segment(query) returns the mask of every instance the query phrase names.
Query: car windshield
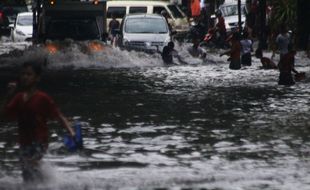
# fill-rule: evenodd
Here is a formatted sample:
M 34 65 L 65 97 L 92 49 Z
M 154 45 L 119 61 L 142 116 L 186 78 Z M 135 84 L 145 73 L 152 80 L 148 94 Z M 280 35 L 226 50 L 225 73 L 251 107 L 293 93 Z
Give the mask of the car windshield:
M 238 15 L 238 5 L 226 5 L 228 6 L 223 6 L 220 8 L 222 13 L 224 17 Z M 241 5 L 241 10 L 243 10 L 245 9 L 245 5 Z M 245 14 L 243 13 L 245 12 L 241 11 L 241 14 Z
M 29 16 L 22 16 L 18 17 L 17 24 L 17 25 L 26 26 L 31 26 L 33 23 L 33 18 L 30 14 Z
M 54 20 L 50 22 L 48 27 L 47 34 L 47 39 L 61 39 L 70 38 L 76 40 L 86 40 L 99 39 L 100 35 L 96 21 L 94 20 L 86 19 L 88 20 L 83 19 L 85 20 Z
M 168 32 L 168 28 L 165 20 L 161 18 L 130 18 L 126 20 L 125 27 L 125 32 L 130 33 L 166 33 Z
M 28 10 L 26 6 L 5 6 L 7 7 L 3 7 L 3 11 L 6 16 L 16 16 L 18 13 L 23 12 L 27 12 Z
M 179 8 L 175 5 L 168 5 L 168 7 L 172 14 L 174 18 L 184 18 L 184 16 Z

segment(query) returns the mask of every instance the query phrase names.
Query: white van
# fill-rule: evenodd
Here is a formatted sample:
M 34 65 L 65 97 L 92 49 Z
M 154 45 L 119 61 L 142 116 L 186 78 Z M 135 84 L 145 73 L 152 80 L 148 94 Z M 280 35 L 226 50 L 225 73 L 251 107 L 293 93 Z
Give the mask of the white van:
M 124 17 L 121 24 L 120 34 L 120 38 L 118 40 L 118 46 L 125 49 L 143 51 L 153 53 L 158 51 L 162 51 L 164 46 L 166 46 L 171 40 L 171 33 L 165 18 L 158 14 L 129 14 Z
M 188 20 L 186 16 L 180 8 L 175 4 L 173 4 L 168 1 L 143 1 L 135 0 L 137 1 L 117 0 L 109 0 L 111 1 L 107 1 L 107 23 L 111 22 L 111 18 L 112 12 L 120 23 L 122 19 L 125 15 L 130 14 L 136 13 L 153 14 L 160 14 L 163 10 L 167 12 L 168 14 L 168 21 L 174 31 L 175 30 L 177 33 L 177 35 L 187 32 L 189 29 L 189 24 Z
M 220 11 L 225 20 L 225 24 L 227 32 L 231 32 L 237 29 L 238 27 L 238 1 L 236 0 L 225 0 L 225 3 L 219 6 L 218 10 Z M 245 0 L 241 0 L 241 19 L 242 27 L 246 26 L 245 25 L 245 14 L 247 13 L 247 9 Z

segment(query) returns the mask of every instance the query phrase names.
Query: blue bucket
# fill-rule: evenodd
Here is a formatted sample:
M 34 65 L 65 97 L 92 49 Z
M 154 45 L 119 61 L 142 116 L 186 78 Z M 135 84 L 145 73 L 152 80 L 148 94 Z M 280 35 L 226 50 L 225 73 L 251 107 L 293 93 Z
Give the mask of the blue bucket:
M 75 137 L 71 137 L 71 135 L 66 134 L 64 137 L 64 144 L 67 149 L 72 152 L 77 151 L 75 150 L 82 149 L 83 147 L 83 141 L 82 134 L 81 123 L 79 122 L 75 122 L 72 128 L 75 132 Z

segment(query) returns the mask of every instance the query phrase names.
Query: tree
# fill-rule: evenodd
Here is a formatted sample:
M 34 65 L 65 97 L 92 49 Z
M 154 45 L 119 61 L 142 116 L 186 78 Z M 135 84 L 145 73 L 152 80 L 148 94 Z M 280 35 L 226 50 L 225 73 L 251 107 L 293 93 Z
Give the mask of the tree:
M 296 28 L 297 12 L 297 1 L 295 0 L 273 0 L 272 3 L 272 13 L 270 23 L 271 21 L 271 26 L 273 31 L 276 31 L 280 26 L 280 25 L 284 24 L 289 28 L 294 29 Z

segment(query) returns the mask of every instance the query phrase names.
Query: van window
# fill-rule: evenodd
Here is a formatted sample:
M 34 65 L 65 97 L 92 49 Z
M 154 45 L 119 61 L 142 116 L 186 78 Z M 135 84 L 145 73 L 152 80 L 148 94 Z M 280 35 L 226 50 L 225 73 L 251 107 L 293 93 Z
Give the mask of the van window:
M 168 28 L 165 20 L 160 18 L 130 18 L 126 20 L 125 25 L 125 32 L 130 33 L 154 33 L 168 33 Z
M 221 6 L 220 8 L 224 17 L 236 15 L 238 15 L 238 5 L 229 5 L 227 6 Z M 244 10 L 240 12 L 243 14 L 244 14 L 245 7 L 244 3 L 242 6 L 241 4 L 241 10 Z
M 131 7 L 130 6 L 129 11 L 130 14 L 135 13 L 147 13 L 147 7 Z
M 168 7 L 172 14 L 174 18 L 184 18 L 184 16 L 181 12 L 179 8 L 175 5 L 169 5 L 166 7 Z
M 47 33 L 46 35 L 47 39 L 61 39 L 70 38 L 76 40 L 81 40 L 98 39 L 100 36 L 98 26 L 95 20 L 85 19 L 74 20 L 70 19 L 59 19 L 55 20 L 49 21 Z
M 116 18 L 123 18 L 126 14 L 126 7 L 109 7 L 107 13 L 107 18 L 112 18 L 112 14 L 114 14 Z
M 168 14 L 168 18 L 172 18 L 171 17 L 169 13 L 166 9 L 165 7 L 161 6 L 154 6 L 153 9 L 153 14 L 161 14 L 162 11 L 166 11 Z

